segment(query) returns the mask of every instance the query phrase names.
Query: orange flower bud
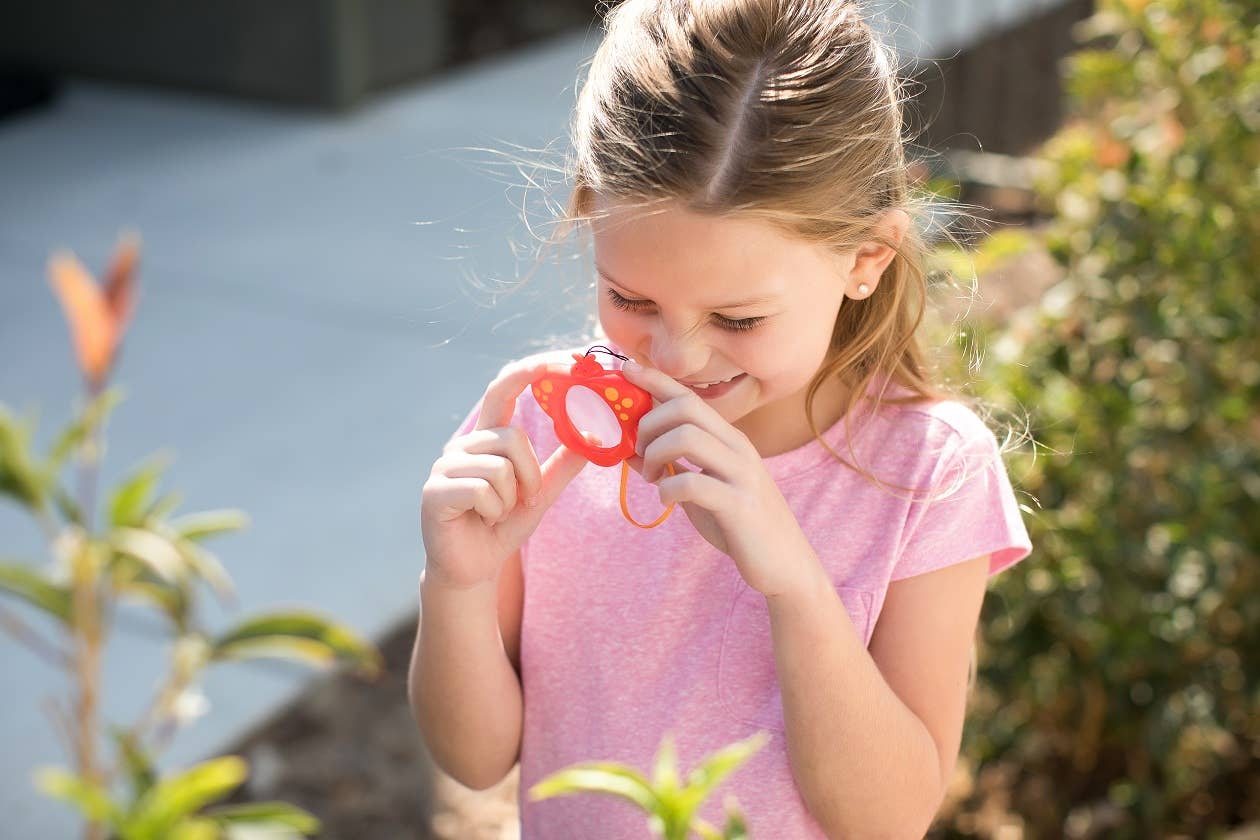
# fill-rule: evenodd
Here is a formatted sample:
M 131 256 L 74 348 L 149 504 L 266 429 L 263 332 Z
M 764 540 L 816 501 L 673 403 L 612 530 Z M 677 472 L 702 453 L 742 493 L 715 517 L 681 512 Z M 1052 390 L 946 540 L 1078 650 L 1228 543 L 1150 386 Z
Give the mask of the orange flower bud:
M 140 239 L 136 234 L 130 233 L 123 236 L 116 250 L 105 280 L 105 298 L 121 337 L 129 325 L 135 304 L 135 273 L 139 258 Z
M 74 255 L 70 253 L 55 254 L 49 261 L 49 281 L 60 302 L 69 327 L 78 365 L 90 387 L 96 391 L 102 386 L 112 367 L 120 344 L 134 309 L 135 295 L 135 267 L 138 261 L 139 243 L 135 236 L 126 236 L 120 244 L 112 261 L 104 291 Z

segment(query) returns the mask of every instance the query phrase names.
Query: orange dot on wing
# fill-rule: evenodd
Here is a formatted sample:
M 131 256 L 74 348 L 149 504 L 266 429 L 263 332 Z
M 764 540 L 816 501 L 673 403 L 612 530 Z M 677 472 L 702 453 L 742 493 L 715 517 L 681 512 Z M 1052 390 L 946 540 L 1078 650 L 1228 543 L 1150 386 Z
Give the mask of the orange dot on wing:
M 554 388 L 554 384 L 549 380 L 544 380 L 541 384 L 542 389 L 546 392 L 551 392 Z
M 628 408 L 633 406 L 633 400 L 629 398 L 624 398 L 621 402 L 621 406 Z
M 629 420 L 629 416 L 624 413 L 620 413 L 619 416 L 621 420 Z
M 607 399 L 611 401 L 617 400 L 619 396 L 618 391 L 612 387 L 606 388 L 604 393 Z

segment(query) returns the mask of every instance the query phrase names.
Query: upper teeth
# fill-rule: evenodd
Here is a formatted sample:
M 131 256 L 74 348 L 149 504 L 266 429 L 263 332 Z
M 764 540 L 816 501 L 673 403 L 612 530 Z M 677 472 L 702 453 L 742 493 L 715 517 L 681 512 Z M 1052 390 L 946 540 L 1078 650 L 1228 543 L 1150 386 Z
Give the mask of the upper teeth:
M 724 380 L 703 384 L 696 384 L 691 387 L 704 389 L 718 384 L 723 384 L 732 380 L 738 376 L 736 375 Z

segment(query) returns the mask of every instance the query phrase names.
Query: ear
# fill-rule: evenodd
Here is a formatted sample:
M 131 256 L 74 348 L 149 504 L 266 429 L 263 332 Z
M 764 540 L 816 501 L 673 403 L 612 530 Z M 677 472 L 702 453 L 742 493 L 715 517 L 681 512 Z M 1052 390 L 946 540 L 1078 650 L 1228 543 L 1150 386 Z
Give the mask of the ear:
M 879 237 L 897 245 L 903 241 L 911 221 L 909 215 L 902 209 L 888 210 L 874 228 L 872 238 L 862 243 L 855 252 L 853 265 L 846 286 L 847 296 L 856 299 L 868 297 L 876 290 L 883 273 L 896 255 L 894 248 L 880 241 Z M 865 294 L 859 291 L 859 286 L 865 284 L 868 288 Z

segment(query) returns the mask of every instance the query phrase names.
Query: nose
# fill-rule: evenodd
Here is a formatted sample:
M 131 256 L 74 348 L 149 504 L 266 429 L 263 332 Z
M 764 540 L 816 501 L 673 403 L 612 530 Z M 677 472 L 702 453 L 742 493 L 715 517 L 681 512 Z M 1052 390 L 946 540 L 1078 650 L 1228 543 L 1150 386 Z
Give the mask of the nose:
M 687 327 L 672 328 L 661 319 L 657 319 L 651 338 L 651 359 L 654 366 L 671 377 L 677 379 L 684 379 L 707 367 L 709 348 L 697 334 L 700 330 L 693 326 Z

